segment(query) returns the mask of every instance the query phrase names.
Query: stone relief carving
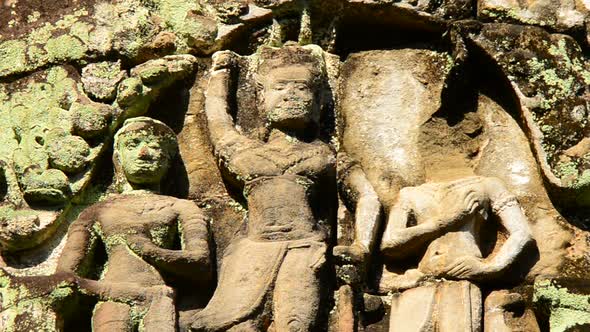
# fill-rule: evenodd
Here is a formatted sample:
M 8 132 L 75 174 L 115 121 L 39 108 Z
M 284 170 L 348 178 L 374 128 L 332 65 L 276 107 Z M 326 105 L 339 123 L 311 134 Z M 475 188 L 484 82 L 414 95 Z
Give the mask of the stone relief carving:
M 8 0 L 0 3 L 0 60 L 0 330 L 7 331 L 447 331 L 582 331 L 588 328 L 587 284 L 589 279 L 588 162 L 588 5 L 580 1 L 491 1 L 287 0 L 185 1 L 151 0 L 29 2 Z
M 523 249 L 532 239 L 526 219 L 516 199 L 497 178 L 467 177 L 458 180 L 440 183 L 432 182 L 416 187 L 405 187 L 400 191 L 397 202 L 390 212 L 391 223 L 386 226 L 380 250 L 382 254 L 392 259 L 401 259 L 412 256 L 426 248 L 415 269 L 408 269 L 404 274 L 385 281 L 380 287 L 403 291 L 393 300 L 390 326 L 409 331 L 433 330 L 448 331 L 479 331 L 482 321 L 482 296 L 476 282 L 496 279 L 512 264 Z M 492 214 L 496 216 L 510 235 L 504 244 L 490 257 L 484 257 L 478 244 L 482 242 L 480 230 L 483 224 Z M 440 277 L 452 280 L 440 282 Z
M 526 140 L 520 129 L 505 113 L 500 106 L 485 97 L 486 89 L 484 85 L 456 98 L 477 98 L 475 105 L 457 102 L 464 110 L 452 120 L 455 124 L 449 126 L 448 111 L 441 96 L 452 94 L 456 87 L 448 86 L 449 78 L 465 64 L 447 54 L 432 51 L 405 49 L 406 50 L 364 52 L 351 56 L 343 66 L 340 87 L 341 148 L 339 156 L 341 194 L 355 214 L 351 245 L 334 247 L 334 254 L 346 262 L 360 262 L 361 275 L 367 259 L 379 253 L 397 260 L 397 264 L 385 269 L 374 286 L 382 292 L 403 291 L 393 299 L 390 326 L 405 326 L 409 330 L 423 328 L 443 328 L 451 321 L 450 330 L 458 329 L 456 319 L 461 318 L 465 330 L 479 330 L 482 325 L 482 298 L 476 283 L 511 279 L 510 275 L 552 273 L 555 262 L 564 258 L 559 253 L 569 236 L 559 222 L 561 218 L 545 194 L 534 157 L 526 145 L 514 145 L 509 142 Z M 446 251 L 433 249 L 438 241 L 445 242 L 448 235 L 443 229 L 450 226 L 436 217 L 440 213 L 457 214 L 446 220 L 465 221 L 471 206 L 465 199 L 471 189 L 472 196 L 486 197 L 488 206 L 480 205 L 480 213 L 500 223 L 508 220 L 513 226 L 503 227 L 502 238 L 494 247 L 480 247 L 487 241 L 478 235 L 498 231 L 488 228 L 481 233 L 475 228 L 457 233 L 473 239 L 470 246 L 479 259 L 465 258 L 470 250 L 460 249 L 446 260 Z M 449 309 L 447 316 L 442 311 L 453 306 L 439 297 L 426 307 L 424 297 L 453 293 L 465 295 L 464 303 L 471 303 L 474 311 L 458 308 Z M 536 246 L 542 255 L 531 270 L 520 271 L 527 263 L 512 264 L 514 271 L 507 269 L 518 255 L 528 257 Z M 494 215 L 492 202 L 503 196 L 514 205 L 511 217 Z M 465 281 L 448 281 L 449 285 L 434 282 L 431 286 L 420 286 L 434 277 L 472 280 L 475 284 Z M 442 264 L 435 269 L 432 264 L 422 263 L 433 252 L 439 252 Z M 406 201 L 416 202 L 420 209 L 428 209 L 424 219 L 417 213 L 406 207 Z M 480 260 L 487 255 L 493 261 L 500 259 L 503 273 Z M 418 266 L 404 270 L 407 261 L 399 258 L 413 257 Z M 420 220 L 432 221 L 430 231 L 421 232 Z M 402 240 L 397 247 L 395 237 L 405 233 L 409 241 Z M 494 183 L 494 195 L 484 194 L 490 186 L 484 183 Z M 349 270 L 341 269 L 344 280 L 351 278 Z M 461 241 L 455 239 L 448 242 L 453 250 Z M 440 321 L 432 320 L 433 312 L 441 313 Z M 551 228 L 555 230 L 551 236 L 541 233 Z M 385 232 L 381 238 L 379 230 L 383 221 Z M 415 299 L 418 308 L 413 308 L 411 299 Z M 530 243 L 527 253 L 522 252 Z M 539 245 L 532 242 L 533 235 Z
M 165 196 L 158 195 L 160 183 L 169 168 L 177 149 L 175 133 L 163 123 L 146 117 L 136 117 L 126 121 L 115 136 L 113 161 L 116 169 L 115 174 L 121 193 L 87 208 L 69 228 L 68 238 L 57 266 L 57 272 L 73 272 L 83 277 L 87 277 L 94 263 L 90 260 L 99 240 L 105 247 L 107 258 L 100 280 L 91 284 L 102 297 L 94 310 L 92 324 L 94 331 L 123 331 L 136 328 L 139 323 L 147 330 L 175 331 L 176 325 L 173 290 L 166 286 L 163 274 L 172 273 L 197 282 L 208 282 L 211 277 L 208 225 L 203 215 L 193 202 Z M 178 236 L 182 250 L 172 249 Z
M 166 57 L 146 62 L 132 69 L 129 77 L 114 64 L 104 63 L 86 66 L 81 78 L 73 67 L 61 66 L 52 68 L 10 84 L 3 84 L 0 88 L 0 97 L 3 101 L 2 110 L 2 133 L 4 140 L 2 161 L 3 181 L 6 185 L 1 214 L 2 222 L 0 229 L 2 248 L 6 265 L 18 268 L 30 268 L 33 273 L 46 272 L 52 268 L 30 258 L 39 255 L 38 247 L 45 251 L 51 251 L 60 246 L 60 240 L 52 241 L 55 234 L 63 234 L 75 204 L 82 198 L 97 170 L 97 163 L 105 154 L 115 131 L 127 117 L 143 115 L 161 91 L 194 70 L 195 57 L 188 55 Z M 117 97 L 108 104 L 92 100 L 85 92 L 102 87 L 99 76 L 112 74 L 119 77 L 110 86 L 111 90 L 118 90 Z M 12 89 L 18 89 L 19 85 L 27 86 L 16 93 L 7 94 Z
M 317 138 L 320 122 L 320 90 L 325 79 L 325 64 L 312 48 L 290 46 L 279 49 L 262 48 L 256 75 L 260 105 L 269 132 L 265 142 L 251 139 L 237 131 L 229 114 L 231 67 L 236 55 L 228 52 L 216 53 L 207 91 L 205 108 L 211 141 L 216 155 L 230 180 L 242 188 L 248 209 L 247 225 L 243 235 L 236 238 L 226 250 L 220 269 L 218 286 L 207 307 L 193 318 L 192 331 L 254 330 L 267 329 L 270 322 L 276 331 L 305 331 L 314 329 L 321 297 L 321 274 L 325 259 L 327 232 L 314 214 L 314 191 L 320 183 L 329 183 L 335 176 L 335 154 L 328 145 Z
M 165 280 L 170 274 L 205 286 L 212 277 L 208 226 L 207 221 L 199 208 L 192 202 L 158 194 L 161 183 L 178 149 L 174 132 L 162 122 L 146 117 L 136 117 L 126 121 L 115 136 L 113 161 L 115 165 L 115 175 L 120 193 L 110 197 L 85 209 L 69 228 L 67 240 L 59 259 L 54 277 L 34 277 L 21 279 L 5 275 L 15 283 L 22 283 L 27 288 L 35 288 L 36 283 L 57 284 L 56 289 L 46 286 L 47 290 L 35 290 L 33 298 L 48 296 L 42 292 L 57 293 L 57 288 L 62 286 L 64 295 L 40 307 L 65 306 L 63 302 L 75 292 L 96 297 L 99 301 L 94 308 L 92 320 L 92 331 L 126 331 L 136 329 L 139 325 L 148 330 L 175 331 L 177 327 L 174 290 L 167 286 Z M 101 263 L 97 252 L 101 246 L 106 253 L 105 263 Z M 60 325 L 60 310 L 53 314 L 55 328 Z M 11 297 L 27 296 L 27 291 Z M 175 243 L 180 243 L 180 249 L 174 249 Z M 11 305 L 19 306 L 18 302 Z

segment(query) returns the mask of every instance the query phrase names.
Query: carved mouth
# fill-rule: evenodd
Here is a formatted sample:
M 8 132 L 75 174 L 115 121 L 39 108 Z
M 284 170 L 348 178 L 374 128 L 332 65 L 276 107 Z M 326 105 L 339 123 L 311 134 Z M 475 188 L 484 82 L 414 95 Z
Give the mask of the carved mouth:
M 152 164 L 157 163 L 153 160 L 145 159 L 137 159 L 135 162 L 136 165 L 154 165 Z

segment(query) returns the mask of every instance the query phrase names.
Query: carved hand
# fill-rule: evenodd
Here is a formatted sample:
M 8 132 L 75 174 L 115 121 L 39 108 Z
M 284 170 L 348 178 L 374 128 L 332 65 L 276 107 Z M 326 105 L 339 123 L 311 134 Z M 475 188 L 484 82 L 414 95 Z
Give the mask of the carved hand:
M 379 291 L 385 293 L 392 291 L 401 291 L 417 287 L 425 280 L 427 280 L 427 276 L 417 269 L 408 269 L 405 273 L 401 275 L 390 272 L 385 270 L 379 282 Z
M 165 259 L 172 261 L 179 264 L 184 264 L 188 265 L 193 264 L 208 264 L 208 256 L 204 250 L 194 250 L 190 251 L 182 250 L 168 250 L 164 249 L 165 251 Z
M 154 244 L 149 239 L 142 237 L 136 236 L 134 237 L 130 237 L 130 243 L 129 247 L 138 255 L 150 261 L 162 262 L 180 264 L 191 264 L 198 263 L 205 258 L 208 258 L 204 250 L 194 250 L 190 251 L 182 250 L 174 250 L 162 248 Z
M 483 209 L 484 207 L 482 203 L 483 199 L 479 193 L 472 190 L 454 190 L 447 193 L 441 203 L 440 217 L 437 221 L 438 226 L 445 228 L 459 225 L 466 221 L 466 217 L 470 216 Z
M 458 258 L 453 262 L 446 267 L 444 275 L 454 278 L 460 279 L 477 280 L 481 280 L 489 275 L 494 272 L 490 265 L 486 264 L 482 259 L 476 257 L 470 256 L 463 256 Z

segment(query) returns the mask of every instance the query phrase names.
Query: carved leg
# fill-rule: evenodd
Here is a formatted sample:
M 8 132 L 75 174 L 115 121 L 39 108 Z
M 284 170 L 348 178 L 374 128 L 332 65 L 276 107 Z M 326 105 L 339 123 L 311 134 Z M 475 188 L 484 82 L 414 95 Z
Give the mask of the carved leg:
M 274 300 L 274 322 L 276 331 L 312 331 L 317 315 L 317 309 L 319 305 L 320 293 L 320 286 L 317 271 L 314 267 L 314 251 L 310 248 L 296 248 L 289 250 L 280 269 L 276 280 L 273 298 Z
M 131 313 L 130 315 L 131 310 L 130 306 L 125 304 L 113 302 L 100 302 L 95 306 L 92 322 L 92 328 L 93 332 L 110 332 L 114 331 L 127 332 L 131 332 L 132 330 Z
M 426 285 L 414 288 L 397 295 L 392 300 L 390 324 L 390 332 L 429 332 L 433 331 L 442 332 L 481 332 L 482 301 L 481 292 L 477 286 L 467 281 L 446 281 Z
M 436 305 L 436 285 L 425 285 L 408 290 L 394 295 L 391 305 L 390 327 L 389 332 L 424 332 L 435 331 L 434 328 L 433 316 Z
M 176 329 L 176 311 L 173 292 L 166 287 L 162 287 L 163 293 L 162 295 L 154 298 L 151 302 L 148 310 L 143 320 L 145 331 L 170 332 L 174 332 Z
M 482 327 L 482 297 L 480 289 L 474 284 L 468 281 L 458 281 L 456 282 L 444 282 L 439 286 L 437 299 L 438 325 L 440 332 L 453 332 L 457 331 L 472 332 L 480 332 Z

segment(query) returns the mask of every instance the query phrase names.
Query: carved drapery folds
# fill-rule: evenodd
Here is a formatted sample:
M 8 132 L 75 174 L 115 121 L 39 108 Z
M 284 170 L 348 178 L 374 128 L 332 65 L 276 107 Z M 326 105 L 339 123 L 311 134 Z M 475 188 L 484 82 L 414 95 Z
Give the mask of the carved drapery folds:
M 590 322 L 587 285 L 590 281 L 588 203 L 590 140 L 588 136 L 588 7 L 581 1 L 404 1 L 358 0 L 214 1 L 123 0 L 111 3 L 90 0 L 26 4 L 20 1 L 0 2 L 0 67 L 0 331 L 565 331 L 586 330 Z

